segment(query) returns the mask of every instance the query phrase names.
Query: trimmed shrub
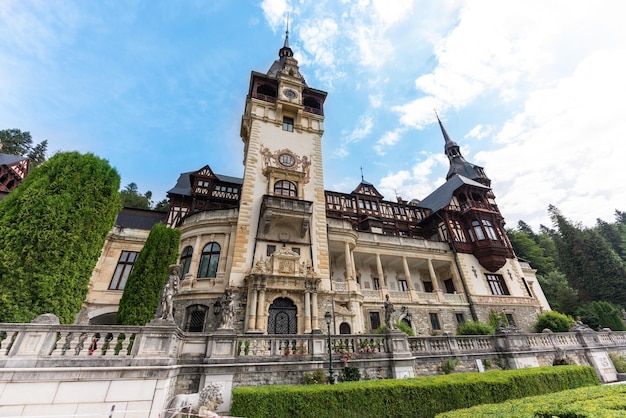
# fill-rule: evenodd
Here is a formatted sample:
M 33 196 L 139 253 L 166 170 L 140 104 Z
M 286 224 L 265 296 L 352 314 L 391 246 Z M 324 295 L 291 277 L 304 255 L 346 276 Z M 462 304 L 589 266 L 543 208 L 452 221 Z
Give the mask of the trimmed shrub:
M 457 335 L 488 335 L 494 333 L 494 329 L 488 324 L 478 321 L 466 321 L 458 327 L 457 331 Z
M 349 366 L 345 366 L 342 370 L 340 375 L 341 381 L 345 382 L 354 381 L 359 381 L 361 378 L 360 372 L 358 368 Z
M 77 152 L 58 153 L 30 173 L 18 187 L 0 202 L 0 322 L 29 322 L 40 314 L 53 313 L 65 324 L 73 323 L 87 294 L 90 277 L 99 257 L 107 234 L 114 225 L 116 216 L 121 206 L 118 193 L 120 178 L 116 170 L 106 161 L 92 154 L 81 154 Z
M 328 377 L 326 374 L 326 370 L 318 369 L 312 372 L 308 372 L 303 375 L 303 384 L 307 385 L 314 384 L 324 384 L 328 383 Z
M 459 409 L 436 415 L 436 418 L 472 418 L 484 416 L 506 418 L 550 418 L 559 417 L 563 418 L 622 417 L 626 408 L 626 385 L 613 385 L 609 386 L 599 386 L 580 388 L 572 390 L 567 390 L 548 395 L 536 396 L 494 404 L 477 406 L 465 409 Z
M 177 260 L 180 237 L 180 230 L 167 227 L 163 224 L 156 224 L 152 228 L 144 246 L 138 256 L 132 271 L 128 278 L 119 306 L 116 322 L 123 325 L 136 325 L 143 326 L 155 317 L 163 288 L 167 280 L 169 265 L 174 264 Z
M 358 417 L 380 416 L 389 417 L 432 417 L 438 413 L 480 404 L 502 402 L 506 400 L 544 394 L 583 386 L 600 385 L 593 367 L 563 366 L 525 369 L 508 371 L 493 370 L 482 373 L 464 373 L 408 379 L 369 380 L 356 382 L 345 382 L 333 385 L 288 386 L 277 385 L 248 387 L 237 387 L 233 389 L 231 415 L 250 418 L 291 417 L 313 418 Z
M 542 313 L 538 316 L 536 321 L 533 325 L 535 332 L 541 333 L 546 328 L 551 330 L 554 332 L 568 332 L 570 329 L 574 321 L 570 316 L 554 311 L 550 311 Z

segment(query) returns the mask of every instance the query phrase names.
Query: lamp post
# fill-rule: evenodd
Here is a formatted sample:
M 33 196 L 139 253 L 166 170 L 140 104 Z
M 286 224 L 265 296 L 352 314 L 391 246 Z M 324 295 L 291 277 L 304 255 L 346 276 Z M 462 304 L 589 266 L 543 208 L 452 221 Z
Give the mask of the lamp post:
M 333 385 L 335 380 L 334 377 L 332 363 L 332 359 L 331 336 L 331 331 L 330 326 L 332 319 L 332 315 L 331 313 L 327 311 L 324 316 L 325 320 L 327 324 L 328 332 L 328 343 L 329 365 L 329 383 Z

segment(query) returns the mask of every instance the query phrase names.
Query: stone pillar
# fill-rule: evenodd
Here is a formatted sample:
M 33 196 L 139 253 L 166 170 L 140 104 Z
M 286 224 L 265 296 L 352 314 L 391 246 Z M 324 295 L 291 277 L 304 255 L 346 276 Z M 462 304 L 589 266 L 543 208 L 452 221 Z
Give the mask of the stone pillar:
M 413 291 L 415 290 L 412 281 L 411 272 L 410 272 L 406 256 L 402 256 L 402 263 L 405 279 L 407 283 L 409 296 L 410 296 L 410 300 L 414 300 L 414 296 Z
M 304 307 L 304 333 L 310 333 L 311 331 L 311 295 L 310 290 L 307 289 L 305 292 Z
M 317 289 L 315 289 L 311 294 L 312 315 L 311 322 L 311 326 L 312 330 L 319 330 L 318 317 L 318 306 Z
M 264 284 L 259 290 L 258 301 L 257 305 L 256 326 L 255 328 L 258 332 L 263 330 L 263 322 L 265 314 L 265 289 Z
M 223 243 L 221 249 L 218 265 L 216 277 L 223 278 L 226 268 L 226 264 L 228 257 L 226 256 L 228 252 L 229 246 L 229 240 L 230 236 L 227 234 L 225 234 Z
M 191 259 L 189 271 L 193 278 L 197 278 L 199 264 L 199 260 L 201 256 L 203 248 L 201 246 L 203 237 L 199 234 L 196 238 Z
M 377 272 L 379 276 L 379 281 L 381 289 L 387 287 L 387 285 L 384 276 L 384 272 L 382 266 L 381 260 L 379 254 L 376 254 L 376 262 Z
M 353 275 L 352 258 L 348 242 L 345 242 L 344 249 L 345 264 L 346 276 L 346 280 L 356 280 L 356 277 Z
M 248 309 L 248 315 L 246 327 L 246 332 L 255 331 L 256 329 L 256 321 L 257 299 L 257 294 L 258 292 L 256 288 L 256 283 L 253 283 L 249 289 L 248 302 L 249 300 Z
M 427 261 L 429 273 L 433 286 L 433 292 L 440 292 L 440 289 L 438 283 L 437 277 L 432 263 L 432 259 L 428 258 Z

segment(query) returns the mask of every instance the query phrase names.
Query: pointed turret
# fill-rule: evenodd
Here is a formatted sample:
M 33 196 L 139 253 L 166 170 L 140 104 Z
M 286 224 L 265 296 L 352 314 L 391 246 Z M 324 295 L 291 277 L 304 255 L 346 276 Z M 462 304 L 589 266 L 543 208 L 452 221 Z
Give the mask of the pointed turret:
M 274 62 L 268 72 L 267 75 L 271 77 L 277 77 L 280 75 L 294 77 L 305 85 L 306 85 L 304 79 L 300 73 L 297 60 L 293 56 L 294 54 L 289 45 L 289 35 L 288 22 L 285 34 L 285 40 L 283 46 L 279 51 L 279 59 Z
M 444 151 L 450 162 L 450 167 L 446 177 L 447 180 L 456 175 L 460 175 L 488 186 L 490 185 L 490 179 L 486 177 L 483 168 L 468 162 L 462 155 L 458 144 L 451 139 L 437 114 L 437 119 L 443 135 L 445 143 Z

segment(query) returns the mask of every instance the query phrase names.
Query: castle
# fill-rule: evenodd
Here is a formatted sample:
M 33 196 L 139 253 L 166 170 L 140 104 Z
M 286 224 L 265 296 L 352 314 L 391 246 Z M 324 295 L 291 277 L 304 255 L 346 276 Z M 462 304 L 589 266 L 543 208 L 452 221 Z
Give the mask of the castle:
M 504 229 L 504 221 L 484 169 L 465 160 L 458 144 L 451 139 L 440 120 L 444 149 L 450 163 L 445 183 L 421 201 L 387 200 L 364 178 L 350 194 L 324 190 L 322 159 L 322 137 L 324 130 L 324 103 L 328 93 L 308 86 L 290 49 L 288 31 L 282 48 L 267 73 L 252 72 L 240 130 L 244 146 L 244 178 L 216 174 L 209 165 L 182 174 L 168 194 L 170 206 L 168 214 L 124 209 L 110 233 L 90 282 L 90 289 L 77 323 L 112 324 L 126 279 L 153 223 L 162 221 L 181 230 L 180 259 L 182 274 L 178 293 L 174 299 L 174 319 L 182 331 L 208 333 L 217 329 L 219 300 L 227 289 L 232 292 L 235 308 L 234 331 L 249 334 L 314 334 L 325 328 L 324 313 L 332 313 L 332 334 L 369 333 L 383 325 L 384 303 L 387 295 L 395 310 L 393 318 L 411 327 L 416 335 L 455 334 L 458 325 L 469 320 L 487 321 L 492 310 L 520 329 L 528 332 L 538 313 L 550 309 L 530 265 L 516 257 Z

